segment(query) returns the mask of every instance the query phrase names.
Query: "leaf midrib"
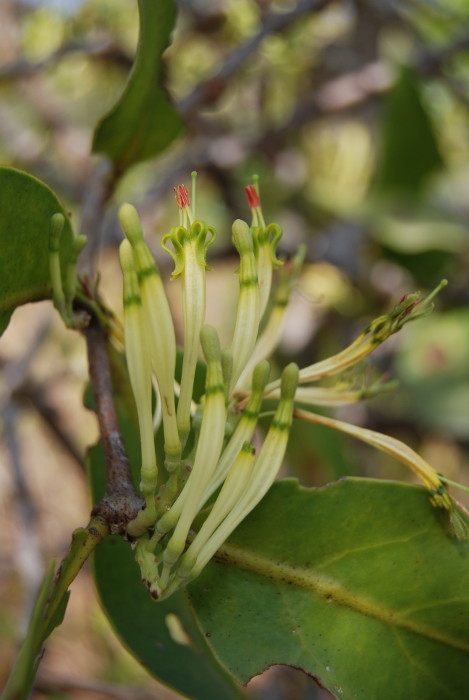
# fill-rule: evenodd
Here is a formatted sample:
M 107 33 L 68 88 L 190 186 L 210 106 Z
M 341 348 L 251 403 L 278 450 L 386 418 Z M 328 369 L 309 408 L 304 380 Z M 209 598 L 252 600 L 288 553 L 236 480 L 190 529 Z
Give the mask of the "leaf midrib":
M 469 642 L 452 637 L 421 623 L 404 618 L 398 613 L 387 609 L 363 596 L 349 592 L 340 582 L 330 577 L 316 573 L 310 569 L 293 566 L 287 562 L 276 562 L 268 558 L 231 544 L 226 543 L 218 551 L 215 559 L 219 564 L 236 566 L 241 569 L 264 577 L 280 585 L 291 585 L 311 591 L 320 597 L 328 601 L 332 601 L 366 616 L 377 620 L 394 628 L 400 628 L 431 640 L 464 652 L 469 653 Z

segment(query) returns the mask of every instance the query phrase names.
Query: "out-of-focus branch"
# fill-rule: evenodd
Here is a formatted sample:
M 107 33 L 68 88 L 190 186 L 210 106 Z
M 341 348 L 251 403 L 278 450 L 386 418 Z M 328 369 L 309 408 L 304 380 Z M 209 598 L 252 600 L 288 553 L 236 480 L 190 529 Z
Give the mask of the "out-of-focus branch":
M 49 694 L 74 692 L 92 694 L 99 694 L 100 697 L 118 700 L 154 700 L 154 694 L 138 688 L 129 687 L 122 686 L 114 683 L 104 682 L 88 682 L 82 679 L 76 680 L 47 675 L 38 677 L 34 686 L 35 691 Z
M 37 511 L 25 480 L 20 444 L 17 431 L 18 406 L 12 400 L 3 411 L 3 436 L 6 449 L 8 453 L 15 489 L 14 496 L 20 517 L 21 526 L 16 530 L 17 542 L 15 548 L 16 565 L 21 575 L 21 579 L 24 583 L 26 599 L 26 604 L 24 609 L 25 617 L 20 626 L 26 627 L 38 588 L 42 578 L 44 569 L 40 551 L 40 545 L 37 533 Z
M 124 446 L 118 422 L 113 396 L 113 390 L 107 348 L 106 332 L 93 319 L 89 326 L 83 330 L 87 344 L 90 378 L 102 441 L 107 477 L 107 484 L 104 498 L 93 508 L 92 515 L 102 517 L 108 524 L 112 534 L 124 534 L 128 522 L 135 517 L 145 503 L 134 489 L 130 468 L 130 464 Z
M 467 32 L 458 36 L 451 42 L 441 47 L 435 48 L 423 47 L 418 52 L 415 61 L 416 68 L 426 76 L 439 75 L 445 64 L 457 55 L 469 50 L 469 34 Z
M 79 466 L 84 472 L 85 464 L 83 456 L 74 441 L 61 424 L 60 417 L 55 407 L 47 399 L 45 387 L 30 377 L 26 377 L 22 384 L 16 389 L 13 395 L 14 399 L 22 405 L 29 404 L 34 408 L 60 444 Z
M 83 53 L 98 60 L 109 61 L 121 65 L 125 68 L 130 69 L 132 65 L 133 60 L 111 41 L 102 41 L 94 43 L 79 41 L 72 41 L 64 45 L 40 61 L 32 62 L 22 59 L 6 65 L 0 68 L 0 81 L 6 81 L 26 77 L 40 72 L 58 62 L 65 56 L 75 53 Z
M 270 129 L 250 140 L 240 138 L 233 134 L 210 134 L 193 138 L 190 148 L 186 148 L 183 156 L 176 154 L 172 164 L 165 163 L 165 171 L 158 175 L 157 184 L 147 192 L 143 203 L 144 207 L 152 205 L 174 185 L 176 181 L 195 168 L 223 167 L 214 161 L 214 155 L 224 151 L 224 142 L 228 137 L 232 145 L 231 151 L 238 153 L 230 162 L 231 167 L 246 159 L 251 151 L 259 151 L 269 154 L 281 147 L 286 136 L 295 128 L 326 116 L 349 112 L 360 109 L 390 89 L 395 79 L 395 73 L 392 67 L 382 61 L 373 61 L 355 71 L 342 74 L 325 82 L 306 95 L 299 101 L 288 122 L 279 128 Z M 440 76 L 457 97 L 469 105 L 469 100 L 462 89 L 442 71 L 445 63 L 458 54 L 469 50 L 469 35 L 463 35 L 449 45 L 436 49 L 423 48 L 418 51 L 412 64 L 423 77 Z M 185 100 L 190 101 L 191 111 L 203 103 L 204 83 L 201 83 L 179 106 L 182 111 L 188 109 Z M 226 62 L 232 72 L 242 63 L 236 57 L 236 49 Z M 258 44 L 250 43 L 251 51 L 255 50 Z M 243 51 L 243 61 L 247 58 Z M 222 68 L 218 76 L 226 70 Z
M 14 486 L 14 497 L 20 518 L 20 526 L 17 530 L 18 541 L 15 548 L 17 565 L 22 575 L 22 579 L 25 583 L 25 590 L 27 601 L 25 608 L 26 619 L 24 621 L 25 626 L 31 610 L 43 573 L 43 566 L 40 551 L 40 546 L 37 534 L 37 510 L 28 488 L 24 474 L 21 446 L 18 434 L 18 416 L 20 408 L 15 398 L 15 392 L 21 384 L 24 376 L 28 371 L 31 363 L 43 344 L 50 327 L 50 317 L 39 328 L 25 353 L 16 360 L 6 363 L 2 373 L 5 384 L 0 401 L 0 412 L 3 417 L 2 431 L 5 445 L 10 463 Z
M 88 237 L 88 242 L 78 261 L 78 271 L 92 279 L 93 278 L 95 262 L 102 240 L 106 211 L 106 206 L 114 191 L 115 179 L 111 163 L 104 158 L 98 165 L 86 189 L 83 202 L 79 233 Z
M 217 100 L 226 87 L 231 77 L 252 54 L 258 49 L 264 38 L 271 34 L 283 31 L 294 22 L 306 14 L 318 12 L 330 4 L 332 0 L 301 0 L 293 10 L 283 13 L 270 13 L 265 19 L 259 32 L 250 39 L 230 53 L 217 73 L 210 78 L 198 84 L 193 91 L 178 103 L 179 110 L 186 117 L 193 113 L 203 105 L 209 104 Z

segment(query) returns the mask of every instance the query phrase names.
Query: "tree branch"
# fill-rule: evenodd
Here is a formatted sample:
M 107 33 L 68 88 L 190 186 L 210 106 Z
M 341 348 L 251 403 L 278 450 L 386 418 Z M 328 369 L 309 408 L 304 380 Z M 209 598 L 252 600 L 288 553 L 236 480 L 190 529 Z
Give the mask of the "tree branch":
M 80 41 L 72 41 L 62 46 L 57 50 L 41 60 L 34 62 L 21 59 L 3 66 L 0 69 L 0 81 L 7 81 L 30 76 L 50 67 L 61 60 L 64 57 L 73 53 L 83 53 L 98 60 L 112 62 L 125 68 L 130 69 L 133 62 L 131 58 L 110 40 L 89 43 Z
M 201 105 L 211 103 L 218 99 L 228 84 L 229 79 L 240 67 L 258 48 L 266 36 L 282 31 L 295 21 L 307 13 L 318 12 L 330 4 L 332 0 L 301 0 L 295 8 L 289 12 L 282 12 L 271 13 L 266 17 L 259 32 L 250 39 L 232 51 L 228 56 L 217 73 L 210 78 L 198 84 L 189 95 L 178 102 L 178 110 L 186 117 L 198 109 Z
M 114 403 L 112 383 L 107 348 L 107 339 L 105 331 L 93 319 L 89 326 L 83 330 L 87 344 L 90 378 L 103 446 L 107 478 L 107 485 L 104 497 L 93 509 L 92 515 L 104 518 L 109 525 L 111 534 L 123 534 L 129 521 L 136 517 L 137 513 L 144 505 L 144 501 L 137 493 L 133 484 L 129 461 L 123 444 Z

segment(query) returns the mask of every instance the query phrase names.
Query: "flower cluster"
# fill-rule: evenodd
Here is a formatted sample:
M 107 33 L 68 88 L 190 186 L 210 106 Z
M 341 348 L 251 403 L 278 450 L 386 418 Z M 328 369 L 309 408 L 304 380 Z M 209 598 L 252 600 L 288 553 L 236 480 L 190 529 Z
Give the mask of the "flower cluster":
M 321 423 L 351 434 L 395 456 L 415 471 L 429 489 L 433 504 L 443 511 L 457 536 L 464 536 L 461 515 L 446 492 L 443 478 L 414 452 L 395 439 L 316 414 L 295 405 L 340 405 L 360 400 L 388 388 L 382 383 L 358 386 L 340 381 L 334 386 L 322 387 L 315 383 L 326 377 L 336 377 L 362 360 L 404 324 L 432 311 L 432 299 L 444 282 L 430 296 L 406 295 L 389 314 L 376 318 L 351 345 L 338 354 L 300 370 L 296 364 L 289 364 L 278 378 L 272 378 L 268 360 L 281 339 L 287 305 L 305 253 L 301 249 L 292 260 L 282 263 L 275 254 L 283 230 L 277 223 L 265 224 L 257 182 L 245 188 L 252 214 L 252 225 L 238 219 L 232 225 L 232 241 L 239 255 L 239 289 L 235 325 L 230 347 L 222 350 L 216 329 L 205 324 L 207 250 L 216 237 L 215 229 L 195 216 L 195 174 L 193 178 L 192 206 L 186 186 L 174 188 L 181 221 L 162 240 L 162 246 L 174 259 L 173 279 L 181 279 L 184 331 L 182 372 L 179 384 L 175 381 L 176 347 L 174 324 L 158 268 L 145 241 L 138 214 L 129 203 L 122 206 L 118 215 L 126 237 L 119 250 L 124 280 L 124 323 L 127 364 L 138 413 L 142 457 L 140 489 L 147 505 L 128 526 L 143 577 L 153 597 L 164 598 L 196 577 L 230 534 L 263 497 L 272 484 L 283 461 L 293 418 Z M 254 448 L 253 438 L 265 398 L 278 402 L 260 451 Z M 164 438 L 164 464 L 158 464 L 154 435 L 153 386 L 161 413 Z M 201 349 L 206 363 L 205 395 L 199 405 L 193 402 L 194 379 Z

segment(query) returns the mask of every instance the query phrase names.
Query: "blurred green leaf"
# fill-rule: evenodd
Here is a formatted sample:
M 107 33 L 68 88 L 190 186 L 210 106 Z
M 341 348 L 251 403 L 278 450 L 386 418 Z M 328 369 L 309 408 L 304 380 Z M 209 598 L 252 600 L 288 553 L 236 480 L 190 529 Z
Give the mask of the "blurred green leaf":
M 375 177 L 377 189 L 387 193 L 410 196 L 418 194 L 426 183 L 428 177 L 442 168 L 443 164 L 433 126 L 421 97 L 421 88 L 418 77 L 411 67 L 402 66 L 398 80 L 387 95 L 384 106 L 382 126 L 381 157 Z
M 396 357 L 395 372 L 400 381 L 401 389 L 391 403 L 391 411 L 398 413 L 400 418 L 411 417 L 413 421 L 432 429 L 441 430 L 466 440 L 469 435 L 469 363 L 469 311 L 464 308 L 443 314 L 433 314 L 427 319 L 423 319 L 406 333 L 402 346 Z
M 467 229 L 461 224 L 442 219 L 438 212 L 413 211 L 418 215 L 413 218 L 409 215 L 405 218 L 397 216 L 385 215 L 377 217 L 373 222 L 372 234 L 374 238 L 384 245 L 403 254 L 412 255 L 434 250 L 455 253 L 462 251 L 467 245 Z
M 338 697 L 371 700 L 428 700 L 465 697 L 469 683 L 469 592 L 468 545 L 447 537 L 424 489 L 403 484 L 354 478 L 345 480 L 320 489 L 302 489 L 293 479 L 276 483 L 261 503 L 221 549 L 217 561 L 213 561 L 188 589 L 202 627 L 216 656 L 242 684 L 274 663 L 288 664 L 306 670 Z
M 114 107 L 98 124 L 93 138 L 93 152 L 104 153 L 112 160 L 118 172 L 122 172 L 137 162 L 154 156 L 163 151 L 176 138 L 183 128 L 182 120 L 161 84 L 163 69 L 162 55 L 169 42 L 176 15 L 176 5 L 174 0 L 166 0 L 160 3 L 153 0 L 138 0 L 140 19 L 140 29 L 139 40 L 135 62 L 122 95 Z
M 50 221 L 53 214 L 59 212 L 65 216 L 65 225 L 61 235 L 60 250 L 63 275 L 64 265 L 70 253 L 73 235 L 68 216 L 54 193 L 44 183 L 28 174 L 11 168 L 0 167 L 0 209 L 2 213 L 0 219 L 0 334 L 4 331 L 15 308 L 21 304 L 52 297 L 52 292 L 49 279 L 49 239 Z

